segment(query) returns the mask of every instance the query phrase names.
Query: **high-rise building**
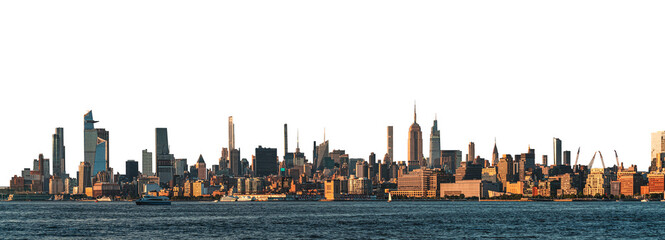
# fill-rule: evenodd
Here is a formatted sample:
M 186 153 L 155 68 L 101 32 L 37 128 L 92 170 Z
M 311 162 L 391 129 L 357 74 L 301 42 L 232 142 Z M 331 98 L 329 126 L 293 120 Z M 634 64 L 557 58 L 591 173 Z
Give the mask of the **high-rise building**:
M 387 129 L 387 146 L 388 162 L 385 162 L 390 165 L 394 161 L 395 161 L 393 157 L 394 157 L 393 152 L 393 126 L 388 126 Z
M 438 130 L 438 126 L 436 116 L 435 117 L 435 121 L 434 119 L 432 130 L 431 128 L 430 141 L 430 152 L 428 162 L 428 167 L 431 168 L 440 168 L 441 149 L 440 140 L 440 131 Z
M 197 170 L 197 178 L 200 180 L 207 180 L 207 168 L 204 160 L 201 153 L 201 155 L 199 157 L 195 166 Z
M 510 154 L 504 154 L 502 158 L 500 160 L 498 166 L 498 179 L 505 187 L 507 182 L 512 182 L 514 179 L 513 159 Z
M 146 149 L 142 150 L 142 174 L 148 176 L 152 176 L 154 175 L 152 165 L 152 152 L 150 152 Z
M 90 171 L 106 171 L 109 167 L 110 152 L 109 137 L 109 132 L 102 128 L 94 128 L 94 123 L 98 122 L 93 119 L 92 111 L 90 109 L 84 116 L 84 161 L 90 164 Z M 97 174 L 91 172 L 91 177 Z M 97 150 L 103 151 L 97 154 Z M 95 167 L 96 162 L 100 163 Z
M 185 171 L 188 171 L 187 159 L 185 158 L 181 158 L 179 159 L 175 159 L 174 168 L 174 175 L 181 176 L 182 178 L 185 174 Z
M 554 164 L 558 166 L 562 165 L 562 141 L 558 138 L 553 138 L 553 156 Z
M 231 174 L 236 177 L 245 175 L 243 173 L 243 167 L 241 163 L 240 153 L 240 149 L 232 149 L 231 151 L 230 149 L 229 160 L 229 164 L 230 174 Z
M 455 173 L 457 168 L 461 166 L 462 158 L 462 151 L 458 150 L 442 150 L 441 153 L 441 165 L 445 172 L 450 173 Z
M 219 166 L 220 170 L 224 170 L 229 168 L 229 152 L 228 148 L 222 148 L 221 156 L 219 159 Z
M 541 165 L 543 166 L 547 166 L 548 162 L 548 157 L 547 155 L 543 155 L 542 157 L 542 161 Z
M 467 159 L 466 158 L 467 163 L 472 162 L 474 161 L 475 157 L 475 144 L 474 142 L 470 142 L 468 146 L 468 150 Z
M 322 170 L 326 167 L 326 163 L 327 159 L 330 159 L 329 152 L 329 141 L 324 139 L 324 142 L 322 143 L 318 146 L 316 146 L 315 151 L 316 161 L 315 159 L 316 166 L 314 167 L 318 170 Z
M 65 157 L 64 134 L 64 129 L 60 127 L 56 129 L 55 134 L 53 134 L 53 157 L 52 155 L 53 163 L 53 175 L 58 177 L 62 177 L 66 174 L 65 161 Z
M 131 182 L 134 178 L 138 177 L 138 162 L 134 160 L 127 160 L 126 163 L 126 176 Z
M 229 149 L 233 150 L 234 148 L 235 150 L 235 135 L 233 117 L 231 116 L 230 115 L 228 119 L 228 123 L 229 143 Z
M 92 187 L 91 175 L 91 171 L 90 164 L 84 161 L 80 163 L 78 170 L 78 194 L 85 194 L 85 188 L 88 187 Z
M 571 152 L 569 151 L 564 151 L 563 154 L 563 164 L 567 166 L 570 166 L 571 164 Z
M 408 142 L 408 164 L 409 170 L 417 169 L 421 167 L 421 163 L 423 160 L 423 153 L 422 134 L 420 126 L 417 122 L 416 113 L 416 107 L 414 103 L 414 120 L 413 124 L 409 127 Z
M 260 146 L 255 149 L 255 158 L 252 164 L 253 169 L 256 177 L 263 177 L 278 174 L 278 165 L 277 148 L 264 148 Z
M 492 155 L 492 166 L 497 166 L 499 162 L 500 157 L 498 151 L 497 145 L 495 139 L 495 142 Z
M 294 153 L 288 151 L 288 130 L 286 122 L 284 125 L 284 156 L 283 156 L 285 167 L 288 169 L 292 168 L 294 165 Z
M 170 148 L 168 142 L 168 136 L 166 128 L 156 128 L 156 148 L 155 152 L 156 166 L 156 173 L 159 178 L 160 184 L 164 184 L 168 183 L 173 179 L 174 173 L 173 161 L 175 160 L 173 154 L 170 154 Z
M 45 158 L 44 158 L 43 154 L 39 154 L 38 160 L 39 164 L 38 169 L 41 180 L 43 183 L 42 187 L 44 192 L 49 192 L 49 186 L 48 182 L 50 177 L 50 168 L 49 159 Z
M 665 131 L 656 131 L 658 132 L 651 133 L 651 160 L 656 159 L 658 158 L 658 154 L 663 153 L 665 153 Z

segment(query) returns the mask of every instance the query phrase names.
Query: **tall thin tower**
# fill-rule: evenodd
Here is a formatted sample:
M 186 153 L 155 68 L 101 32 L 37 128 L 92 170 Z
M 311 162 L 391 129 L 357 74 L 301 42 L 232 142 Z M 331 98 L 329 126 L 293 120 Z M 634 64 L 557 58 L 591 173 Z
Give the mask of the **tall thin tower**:
M 233 117 L 231 116 L 229 116 L 228 124 L 229 130 L 229 149 L 231 150 L 235 149 L 235 135 L 234 128 Z
M 423 159 L 422 133 L 419 125 L 416 120 L 417 120 L 416 115 L 416 106 L 414 102 L 414 123 L 410 126 L 408 138 L 408 166 L 409 170 L 417 169 L 421 167 L 421 162 Z
M 394 163 L 393 152 L 393 126 L 388 126 L 387 129 L 387 151 L 389 159 L 387 160 L 389 160 L 388 165 L 392 164 L 393 161 Z
M 428 166 L 429 168 L 440 167 L 441 150 L 440 139 L 440 132 L 438 129 L 438 123 L 436 115 L 435 114 L 435 119 L 433 123 L 433 126 L 431 130 L 430 139 L 430 150 Z
M 284 127 L 284 155 L 286 156 L 288 152 L 288 132 L 287 125 L 285 122 Z
M 64 134 L 64 128 L 58 127 L 53 135 L 53 157 L 52 155 L 53 163 L 53 176 L 63 177 L 64 174 L 66 174 L 65 169 L 65 157 Z

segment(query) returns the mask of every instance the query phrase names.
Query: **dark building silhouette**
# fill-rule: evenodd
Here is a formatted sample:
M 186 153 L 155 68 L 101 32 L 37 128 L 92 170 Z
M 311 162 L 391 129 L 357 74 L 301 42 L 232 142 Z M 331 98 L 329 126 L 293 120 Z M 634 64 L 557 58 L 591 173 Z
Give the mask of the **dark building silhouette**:
M 273 175 L 278 175 L 277 148 L 264 148 L 260 146 L 255 149 L 255 154 L 252 165 L 253 170 L 256 177 L 263 177 Z
M 127 160 L 126 163 L 126 174 L 125 174 L 128 180 L 131 181 L 138 176 L 138 162 L 134 160 Z
M 170 154 L 170 148 L 168 142 L 168 136 L 166 128 L 156 128 L 156 148 L 155 152 L 156 166 L 156 173 L 159 178 L 161 184 L 169 183 L 173 179 L 174 173 L 173 161 L 175 160 L 173 154 Z

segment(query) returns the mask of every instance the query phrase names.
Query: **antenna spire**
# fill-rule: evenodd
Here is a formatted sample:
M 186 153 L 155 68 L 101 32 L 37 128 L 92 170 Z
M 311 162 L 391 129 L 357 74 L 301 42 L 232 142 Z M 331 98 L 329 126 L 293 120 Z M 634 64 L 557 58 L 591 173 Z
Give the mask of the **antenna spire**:
M 416 102 L 414 99 L 414 124 L 416 121 Z

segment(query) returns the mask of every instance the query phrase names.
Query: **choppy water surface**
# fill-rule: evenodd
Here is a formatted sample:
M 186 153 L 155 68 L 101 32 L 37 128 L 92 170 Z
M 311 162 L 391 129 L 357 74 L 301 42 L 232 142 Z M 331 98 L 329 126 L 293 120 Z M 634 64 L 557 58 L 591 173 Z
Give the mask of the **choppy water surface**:
M 237 239 L 300 239 L 304 238 L 369 239 L 490 238 L 587 238 L 591 239 L 624 238 L 648 238 L 665 239 L 665 203 L 657 202 L 644 203 L 638 202 L 391 202 L 247 202 L 225 203 L 199 202 L 175 202 L 170 206 L 138 206 L 131 202 L 0 202 L 0 239 L 61 239 L 65 238 L 82 239 L 100 238 L 131 239 L 218 238 Z

